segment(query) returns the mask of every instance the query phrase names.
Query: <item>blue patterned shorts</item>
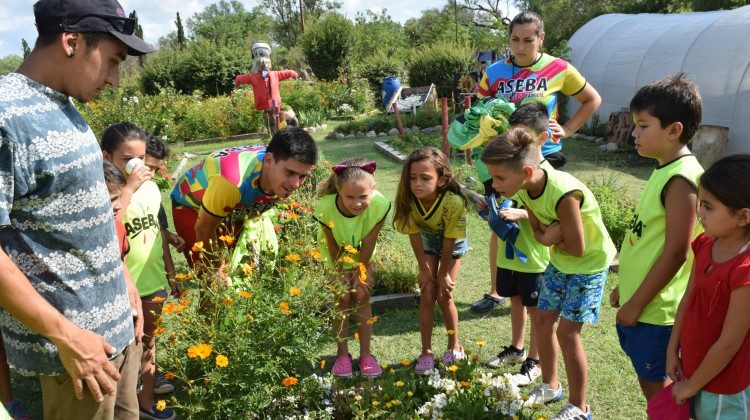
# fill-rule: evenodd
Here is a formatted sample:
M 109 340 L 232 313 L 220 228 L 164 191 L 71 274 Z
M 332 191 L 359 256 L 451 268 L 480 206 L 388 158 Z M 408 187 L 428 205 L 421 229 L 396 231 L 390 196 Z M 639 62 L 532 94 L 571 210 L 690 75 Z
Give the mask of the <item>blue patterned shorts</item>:
M 575 322 L 593 324 L 598 321 L 604 286 L 609 269 L 593 274 L 566 274 L 561 272 L 550 263 L 544 274 L 544 280 L 541 287 L 537 308 L 541 310 L 560 311 L 562 318 Z

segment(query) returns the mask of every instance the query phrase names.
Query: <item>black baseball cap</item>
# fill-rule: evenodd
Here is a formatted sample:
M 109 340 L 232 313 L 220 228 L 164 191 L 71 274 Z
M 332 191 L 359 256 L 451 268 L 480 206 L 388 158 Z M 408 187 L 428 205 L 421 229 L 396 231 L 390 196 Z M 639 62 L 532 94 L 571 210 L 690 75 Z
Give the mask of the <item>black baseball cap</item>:
M 117 0 L 40 0 L 33 6 L 37 30 L 40 35 L 46 35 L 67 32 L 85 33 L 90 32 L 108 32 L 128 46 L 128 55 L 138 56 L 155 51 L 157 49 L 133 34 L 137 23 L 134 12 L 127 17 L 123 8 Z

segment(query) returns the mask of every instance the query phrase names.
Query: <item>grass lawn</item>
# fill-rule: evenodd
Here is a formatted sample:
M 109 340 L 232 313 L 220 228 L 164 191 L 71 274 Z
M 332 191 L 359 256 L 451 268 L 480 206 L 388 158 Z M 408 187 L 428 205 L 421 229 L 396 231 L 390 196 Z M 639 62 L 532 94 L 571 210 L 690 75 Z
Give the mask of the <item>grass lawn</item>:
M 632 367 L 620 349 L 614 326 L 615 310 L 604 304 L 598 325 L 584 327 L 583 337 L 589 363 L 588 400 L 595 417 L 609 419 L 644 418 L 644 400 L 641 395 Z M 484 316 L 474 315 L 469 309 L 471 304 L 489 290 L 488 244 L 488 230 L 485 223 L 473 212 L 468 219 L 468 233 L 471 250 L 463 259 L 455 294 L 455 298 L 459 313 L 459 337 L 467 348 L 477 348 L 469 342 L 481 339 L 488 341 L 481 358 L 486 358 L 511 341 L 509 307 L 501 307 Z M 623 194 L 637 195 L 655 165 L 625 152 L 607 153 L 599 151 L 595 144 L 580 140 L 566 140 L 565 151 L 569 161 L 565 169 L 587 182 L 610 182 L 622 189 Z M 386 312 L 374 327 L 373 352 L 381 362 L 396 363 L 402 358 L 414 359 L 420 352 L 420 342 L 416 308 Z M 394 199 L 401 167 L 375 151 L 373 144 L 376 139 L 348 140 L 323 140 L 324 133 L 318 133 L 319 145 L 324 157 L 334 163 L 353 156 L 366 156 L 378 161 L 378 169 L 375 174 L 379 190 L 388 197 Z M 26 402 L 32 418 L 41 418 L 41 395 L 37 379 L 24 378 L 14 374 L 12 378 L 16 396 Z M 242 144 L 235 142 L 173 149 L 173 165 L 177 164 L 184 152 L 195 154 L 186 167 L 191 166 L 206 154 L 221 147 Z M 393 243 L 406 258 L 412 256 L 407 237 L 392 230 L 389 217 L 383 238 Z M 433 344 L 436 354 L 441 354 L 446 345 L 446 336 L 437 307 Z M 604 302 L 608 302 L 609 291 L 617 284 L 617 274 L 611 274 L 607 283 Z M 540 414 L 550 417 L 561 407 L 562 402 L 543 408 Z M 320 355 L 331 359 L 335 354 L 334 343 Z M 356 357 L 358 350 L 356 343 L 351 343 L 351 353 Z M 565 385 L 565 376 L 560 357 L 561 379 Z M 174 253 L 176 263 L 182 266 L 182 257 Z M 499 371 L 515 373 L 518 366 Z M 168 204 L 168 192 L 164 192 L 164 202 Z M 331 130 L 335 124 L 328 124 Z

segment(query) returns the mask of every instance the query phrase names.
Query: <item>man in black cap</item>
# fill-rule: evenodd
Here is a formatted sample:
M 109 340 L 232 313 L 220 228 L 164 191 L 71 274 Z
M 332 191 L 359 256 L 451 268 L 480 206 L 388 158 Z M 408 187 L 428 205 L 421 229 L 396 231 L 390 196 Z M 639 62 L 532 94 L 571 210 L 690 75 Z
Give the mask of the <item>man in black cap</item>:
M 136 386 L 140 355 L 136 340 L 143 333 L 138 294 L 120 260 L 109 196 L 102 173 L 102 158 L 96 138 L 69 98 L 86 102 L 94 98 L 105 86 L 118 84 L 120 63 L 129 55 L 142 55 L 155 49 L 133 34 L 136 23 L 115 0 L 41 0 L 33 6 L 39 36 L 33 50 L 16 72 L 0 78 L 0 307 L 0 321 L 9 363 L 22 374 L 38 376 L 41 380 L 45 418 L 138 418 Z M 174 411 L 164 409 L 152 418 L 174 418 Z

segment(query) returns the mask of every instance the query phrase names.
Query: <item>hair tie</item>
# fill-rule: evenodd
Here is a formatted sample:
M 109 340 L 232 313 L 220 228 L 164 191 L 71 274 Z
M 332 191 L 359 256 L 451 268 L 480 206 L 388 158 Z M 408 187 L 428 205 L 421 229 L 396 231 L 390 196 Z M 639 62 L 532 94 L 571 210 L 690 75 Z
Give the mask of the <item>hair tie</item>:
M 352 168 L 358 168 L 372 175 L 375 172 L 377 165 L 375 161 L 370 161 L 362 165 L 344 164 L 338 164 L 333 166 L 332 170 L 335 174 L 340 175 L 347 169 Z

